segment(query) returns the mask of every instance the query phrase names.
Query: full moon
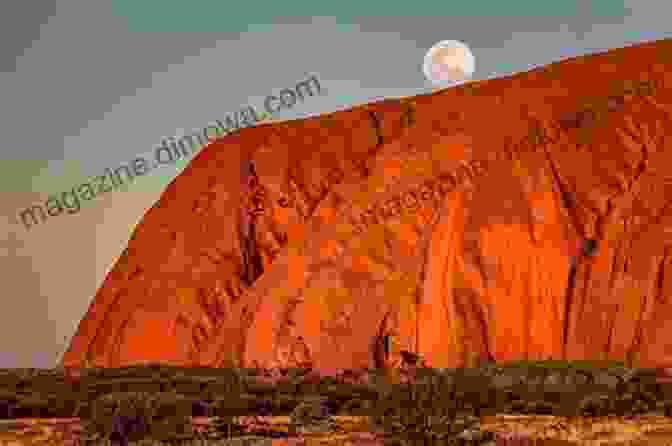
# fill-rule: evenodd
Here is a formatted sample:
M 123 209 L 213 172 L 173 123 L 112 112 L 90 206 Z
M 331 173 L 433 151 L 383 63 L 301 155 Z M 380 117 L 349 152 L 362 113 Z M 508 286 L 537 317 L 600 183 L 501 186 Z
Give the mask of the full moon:
M 437 43 L 428 50 L 424 58 L 423 69 L 426 78 L 434 84 L 451 85 L 455 85 L 464 82 L 473 75 L 475 68 L 475 59 L 473 54 L 467 45 L 459 41 L 453 40 L 445 40 Z

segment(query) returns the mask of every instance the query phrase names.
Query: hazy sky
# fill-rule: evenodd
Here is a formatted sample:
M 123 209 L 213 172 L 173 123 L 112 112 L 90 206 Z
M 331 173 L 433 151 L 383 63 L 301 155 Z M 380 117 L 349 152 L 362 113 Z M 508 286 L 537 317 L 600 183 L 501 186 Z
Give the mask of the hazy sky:
M 425 52 L 438 41 L 453 39 L 467 43 L 476 57 L 475 79 L 497 77 L 569 57 L 667 37 L 672 8 L 659 0 L 586 0 L 554 2 L 524 1 L 495 2 L 488 0 L 458 2 L 412 1 L 269 2 L 261 8 L 257 2 L 234 3 L 236 9 L 227 9 L 221 0 L 164 1 L 148 0 L 42 0 L 4 3 L 0 7 L 0 217 L 0 272 L 4 287 L 0 315 L 0 367 L 51 367 L 56 363 L 104 277 L 125 246 L 134 226 L 186 163 L 161 168 L 127 186 L 124 191 L 109 192 L 85 204 L 80 213 L 62 215 L 26 230 L 17 218 L 18 211 L 78 185 L 86 179 L 151 152 L 164 138 L 202 127 L 249 103 L 260 109 L 265 97 L 315 74 L 326 93 L 280 113 L 278 120 L 328 112 L 385 97 L 397 97 L 429 92 L 433 88 L 420 69 Z

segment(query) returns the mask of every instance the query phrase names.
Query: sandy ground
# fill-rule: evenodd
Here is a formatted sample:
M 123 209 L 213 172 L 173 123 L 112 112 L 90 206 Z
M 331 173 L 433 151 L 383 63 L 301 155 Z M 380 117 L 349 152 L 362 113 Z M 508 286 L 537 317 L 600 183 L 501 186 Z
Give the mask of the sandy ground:
M 645 416 L 626 419 L 617 417 L 587 418 L 573 419 L 549 416 L 524 416 L 501 415 L 482 418 L 481 429 L 498 433 L 501 440 L 497 444 L 506 444 L 505 438 L 525 437 L 538 439 L 537 446 L 548 442 L 543 440 L 561 440 L 578 445 L 595 445 L 672 446 L 672 419 L 660 416 Z M 80 429 L 79 419 L 34 419 L 0 420 L 0 446 L 44 446 L 51 445 L 76 446 Z M 285 439 L 264 439 L 257 444 L 274 445 L 373 445 L 383 443 L 367 430 L 367 422 L 365 417 L 350 417 L 340 416 L 334 417 L 341 432 L 328 434 L 304 434 L 298 437 Z M 276 431 L 288 431 L 289 417 L 246 417 L 249 427 L 250 439 L 261 428 L 271 428 Z M 196 431 L 201 431 L 208 423 L 208 418 L 194 418 L 193 423 Z M 227 444 L 256 444 L 248 442 L 233 441 Z M 207 443 L 195 441 L 194 445 L 203 445 Z M 210 444 L 226 444 L 214 441 Z

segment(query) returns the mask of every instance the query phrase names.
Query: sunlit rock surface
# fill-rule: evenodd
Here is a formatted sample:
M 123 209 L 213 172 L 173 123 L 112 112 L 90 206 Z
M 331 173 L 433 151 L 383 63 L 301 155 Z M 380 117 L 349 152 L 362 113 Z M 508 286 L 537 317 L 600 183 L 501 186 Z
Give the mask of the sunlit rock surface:
M 466 365 L 476 357 L 500 360 L 554 358 L 632 360 L 643 366 L 672 366 L 670 251 L 672 236 L 670 136 L 672 40 L 664 40 L 560 62 L 511 77 L 475 82 L 429 95 L 384 101 L 308 119 L 261 125 L 220 139 L 202 150 L 144 217 L 123 254 L 102 284 L 64 357 L 65 365 L 76 365 L 87 359 L 106 367 L 150 360 L 163 360 L 184 365 L 313 366 L 327 374 L 342 368 L 400 365 L 404 351 L 419 353 L 433 368 Z

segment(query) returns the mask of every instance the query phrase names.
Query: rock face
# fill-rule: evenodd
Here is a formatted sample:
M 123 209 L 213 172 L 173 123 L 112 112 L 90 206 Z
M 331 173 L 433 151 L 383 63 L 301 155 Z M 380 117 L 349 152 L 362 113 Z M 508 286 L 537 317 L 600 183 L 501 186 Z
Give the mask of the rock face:
M 86 356 L 102 367 L 157 360 L 185 365 L 268 367 L 310 365 L 331 374 L 336 369 L 399 365 L 407 352 L 419 353 L 430 367 L 463 367 L 474 357 L 499 360 L 560 358 L 628 360 L 645 367 L 672 366 L 671 306 L 672 172 L 670 137 L 672 133 L 672 59 L 672 40 L 663 40 L 556 63 L 507 78 L 476 82 L 428 95 L 379 102 L 314 118 L 257 126 L 220 139 L 202 150 L 144 217 L 123 254 L 101 286 L 63 359 L 66 366 L 77 366 Z

